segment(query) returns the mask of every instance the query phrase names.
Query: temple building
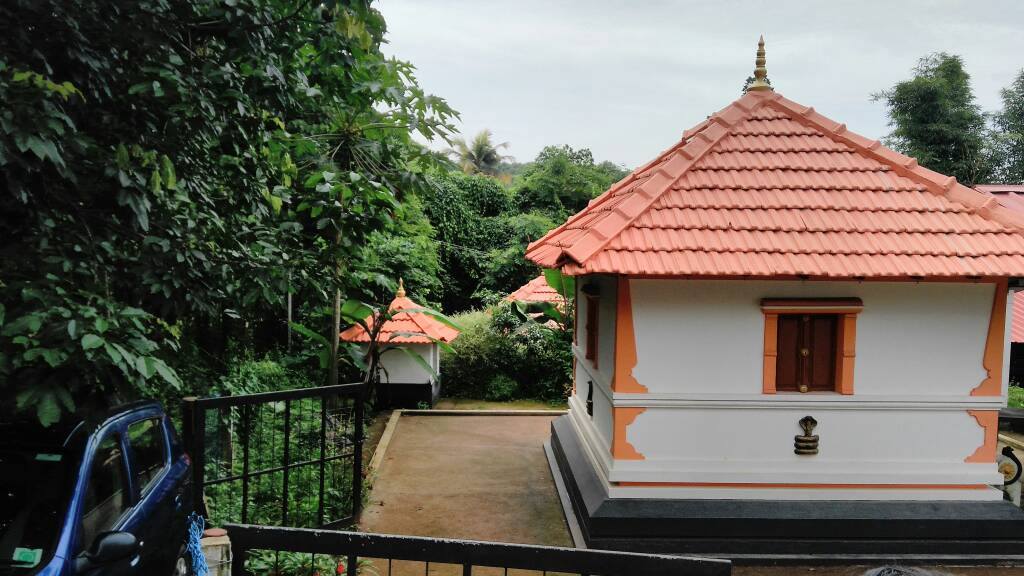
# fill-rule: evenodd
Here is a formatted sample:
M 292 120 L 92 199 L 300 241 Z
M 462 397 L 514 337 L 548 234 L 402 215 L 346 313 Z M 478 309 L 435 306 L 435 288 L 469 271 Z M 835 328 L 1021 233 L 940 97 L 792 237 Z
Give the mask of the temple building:
M 680 141 L 618 183 L 526 250 L 531 262 L 576 276 L 575 378 L 569 413 L 553 423 L 551 453 L 572 504 L 567 511 L 589 547 L 725 555 L 944 553 L 963 556 L 1007 553 L 1024 541 L 1024 513 L 1003 501 L 996 461 L 998 412 L 1007 403 L 1008 294 L 1024 275 L 1024 215 L 999 204 L 991 195 L 969 188 L 782 96 L 767 82 L 763 41 L 759 44 L 754 78 L 743 96 L 684 133 Z

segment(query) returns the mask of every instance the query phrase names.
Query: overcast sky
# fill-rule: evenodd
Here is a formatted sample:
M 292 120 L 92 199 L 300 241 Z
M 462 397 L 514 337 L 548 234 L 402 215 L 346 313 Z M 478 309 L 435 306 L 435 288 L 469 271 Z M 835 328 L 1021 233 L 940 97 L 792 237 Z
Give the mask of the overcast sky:
M 509 152 L 519 161 L 530 161 L 544 145 L 559 144 L 590 148 L 597 160 L 609 160 L 634 168 L 677 141 L 683 131 L 736 99 L 747 76 L 752 73 L 758 35 L 765 34 L 769 77 L 777 91 L 869 137 L 878 138 L 888 133 L 884 107 L 870 100 L 871 94 L 906 78 L 920 57 L 938 50 L 963 56 L 979 103 L 986 111 L 999 108 L 999 92 L 1024 65 L 1024 0 L 741 0 L 652 2 L 598 1 L 381 0 L 378 5 L 389 26 L 387 53 L 415 64 L 421 87 L 448 100 L 461 114 L 460 131 L 469 136 L 486 127 L 493 131 L 497 140 L 510 142 Z

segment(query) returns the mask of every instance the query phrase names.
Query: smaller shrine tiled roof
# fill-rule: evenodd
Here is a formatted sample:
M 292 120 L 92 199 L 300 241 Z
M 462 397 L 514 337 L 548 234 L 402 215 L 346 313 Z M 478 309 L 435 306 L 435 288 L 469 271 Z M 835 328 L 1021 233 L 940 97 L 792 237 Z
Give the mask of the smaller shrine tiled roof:
M 564 306 L 564 299 L 557 291 L 549 286 L 543 274 L 542 274 L 521 287 L 508 296 L 506 300 L 513 301 L 538 302 L 548 302 L 557 306 Z
M 430 344 L 436 341 L 449 342 L 459 335 L 458 330 L 441 322 L 428 314 L 415 311 L 424 308 L 406 296 L 403 284 L 400 280 L 399 289 L 389 307 L 392 317 L 384 323 L 377 341 L 383 344 Z M 369 343 L 369 335 L 360 325 L 356 324 L 341 332 L 340 339 L 347 342 Z M 367 317 L 365 322 L 372 329 L 372 318 Z

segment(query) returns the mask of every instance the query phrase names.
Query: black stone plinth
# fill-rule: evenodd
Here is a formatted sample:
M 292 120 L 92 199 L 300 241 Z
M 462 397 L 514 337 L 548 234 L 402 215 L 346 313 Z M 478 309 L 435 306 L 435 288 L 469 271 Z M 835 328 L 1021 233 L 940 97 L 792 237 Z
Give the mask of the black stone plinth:
M 971 502 L 945 501 L 823 501 L 664 499 L 609 498 L 605 485 L 592 467 L 567 415 L 553 421 L 551 446 L 558 472 L 563 478 L 571 508 L 566 514 L 575 516 L 588 548 L 711 556 L 730 559 L 739 564 L 879 564 L 895 562 L 909 564 L 947 564 L 1024 565 L 1024 512 L 1006 501 Z
M 400 383 L 380 382 L 378 386 L 376 407 L 380 409 L 433 407 L 438 398 L 438 388 L 430 382 L 420 383 Z

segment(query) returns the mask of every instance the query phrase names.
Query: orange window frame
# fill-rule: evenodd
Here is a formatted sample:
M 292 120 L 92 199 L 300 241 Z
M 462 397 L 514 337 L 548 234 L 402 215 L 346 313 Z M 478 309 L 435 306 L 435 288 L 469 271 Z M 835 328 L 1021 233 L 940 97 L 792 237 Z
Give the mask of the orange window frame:
M 764 318 L 763 387 L 763 394 L 777 394 L 776 385 L 778 354 L 778 317 L 783 314 L 829 314 L 838 316 L 835 373 L 835 393 L 851 396 L 854 392 L 854 366 L 856 354 L 856 318 L 863 309 L 863 302 L 858 298 L 766 298 L 761 300 L 761 308 Z

